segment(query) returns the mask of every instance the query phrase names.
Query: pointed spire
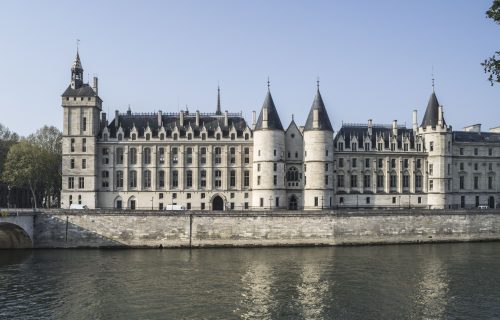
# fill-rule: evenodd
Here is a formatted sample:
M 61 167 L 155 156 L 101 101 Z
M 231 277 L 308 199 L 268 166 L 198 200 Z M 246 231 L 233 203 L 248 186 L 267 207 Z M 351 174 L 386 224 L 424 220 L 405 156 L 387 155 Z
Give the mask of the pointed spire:
M 73 89 L 77 89 L 83 86 L 83 70 L 79 54 L 79 50 L 77 45 L 77 53 L 71 69 L 71 88 Z
M 221 110 L 220 97 L 220 88 L 218 84 L 218 90 L 217 88 L 218 93 L 217 98 L 217 106 L 216 115 L 220 115 L 222 114 Z
M 319 89 L 319 78 L 317 81 L 317 91 L 312 105 L 305 125 L 303 130 L 322 130 L 333 131 L 333 129 L 325 106 Z
M 436 127 L 438 123 L 439 117 L 439 103 L 436 95 L 434 91 L 434 89 L 429 99 L 425 114 L 424 115 L 421 125 L 421 127 L 428 127 L 426 126 Z M 446 123 L 443 118 L 443 124 L 446 125 Z
M 269 79 L 268 81 L 268 91 L 260 113 L 254 130 L 266 129 L 273 130 L 284 130 L 282 125 L 277 111 L 269 89 Z M 264 121 L 267 122 L 267 127 L 265 124 L 263 125 Z

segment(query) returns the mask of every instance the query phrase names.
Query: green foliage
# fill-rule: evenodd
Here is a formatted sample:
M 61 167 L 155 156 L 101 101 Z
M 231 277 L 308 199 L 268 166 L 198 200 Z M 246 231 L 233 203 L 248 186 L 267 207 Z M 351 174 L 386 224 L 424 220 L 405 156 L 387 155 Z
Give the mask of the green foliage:
M 12 133 L 9 129 L 0 123 L 0 177 L 2 172 L 2 171 L 7 154 L 12 145 L 13 145 L 19 141 L 19 137 L 16 133 Z
M 485 73 L 489 74 L 488 79 L 493 87 L 495 82 L 500 83 L 500 51 L 496 51 L 494 55 L 484 61 L 481 65 L 483 66 Z M 486 13 L 487 17 L 493 20 L 500 25 L 500 0 L 494 0 L 492 5 Z
M 60 201 L 61 179 L 61 170 L 62 134 L 57 128 L 45 126 L 18 143 L 11 144 L 6 150 L 3 162 L 0 163 L 3 167 L 3 171 L 0 171 L 0 179 L 13 186 L 30 188 L 34 200 L 35 206 L 42 205 L 48 207 Z M 2 144 L 0 139 L 0 150 L 2 150 Z M 2 131 L 7 133 L 8 129 Z

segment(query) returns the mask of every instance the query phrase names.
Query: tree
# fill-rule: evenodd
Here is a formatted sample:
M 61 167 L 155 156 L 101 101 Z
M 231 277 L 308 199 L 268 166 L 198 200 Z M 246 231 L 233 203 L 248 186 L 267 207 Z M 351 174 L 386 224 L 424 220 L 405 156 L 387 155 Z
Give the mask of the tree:
M 62 133 L 54 126 L 45 126 L 28 136 L 28 141 L 35 145 L 43 150 L 45 154 L 44 161 L 41 165 L 45 173 L 45 178 L 42 185 L 38 187 L 44 200 L 43 203 L 46 207 L 50 207 L 52 204 L 52 200 L 55 200 L 57 204 L 60 200 L 61 183 L 62 173 Z
M 500 51 L 496 51 L 494 55 L 487 59 L 481 64 L 484 68 L 485 73 L 489 74 L 488 80 L 489 80 L 492 86 L 493 86 L 495 82 L 500 82 Z M 494 0 L 492 5 L 486 13 L 487 17 L 493 20 L 498 24 L 500 24 L 500 0 Z
M 43 164 L 47 161 L 48 153 L 41 148 L 26 141 L 21 141 L 21 142 L 12 146 L 8 152 L 4 166 L 4 170 L 2 174 L 2 179 L 13 186 L 22 187 L 28 187 L 32 194 L 34 207 L 37 208 L 39 201 L 39 197 L 37 197 L 37 191 L 40 185 L 42 185 L 46 175 Z
M 19 137 L 16 133 L 12 133 L 9 129 L 0 123 L 0 178 L 2 172 L 4 163 L 9 150 L 11 147 L 13 145 L 19 141 Z

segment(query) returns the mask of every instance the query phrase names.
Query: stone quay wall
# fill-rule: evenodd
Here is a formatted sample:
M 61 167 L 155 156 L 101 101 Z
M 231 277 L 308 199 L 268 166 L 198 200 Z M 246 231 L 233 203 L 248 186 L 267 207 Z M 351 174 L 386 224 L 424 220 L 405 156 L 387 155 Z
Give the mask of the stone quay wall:
M 91 210 L 80 212 L 67 210 L 47 211 L 36 214 L 34 221 L 34 248 L 116 247 L 149 248 L 202 247 L 315 246 L 336 245 L 377 244 L 469 241 L 487 241 L 500 240 L 500 211 L 467 211 L 423 210 L 407 210 L 373 210 L 306 212 L 289 211 L 271 212 L 218 213 L 208 212 L 167 212 L 109 211 Z

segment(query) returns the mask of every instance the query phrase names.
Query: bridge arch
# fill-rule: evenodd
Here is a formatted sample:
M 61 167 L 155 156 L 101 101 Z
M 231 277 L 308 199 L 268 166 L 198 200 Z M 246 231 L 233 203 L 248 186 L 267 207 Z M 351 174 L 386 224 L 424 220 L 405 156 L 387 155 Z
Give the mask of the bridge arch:
M 18 249 L 33 248 L 33 242 L 29 234 L 20 226 L 16 224 L 8 222 L 0 222 L 0 249 Z

